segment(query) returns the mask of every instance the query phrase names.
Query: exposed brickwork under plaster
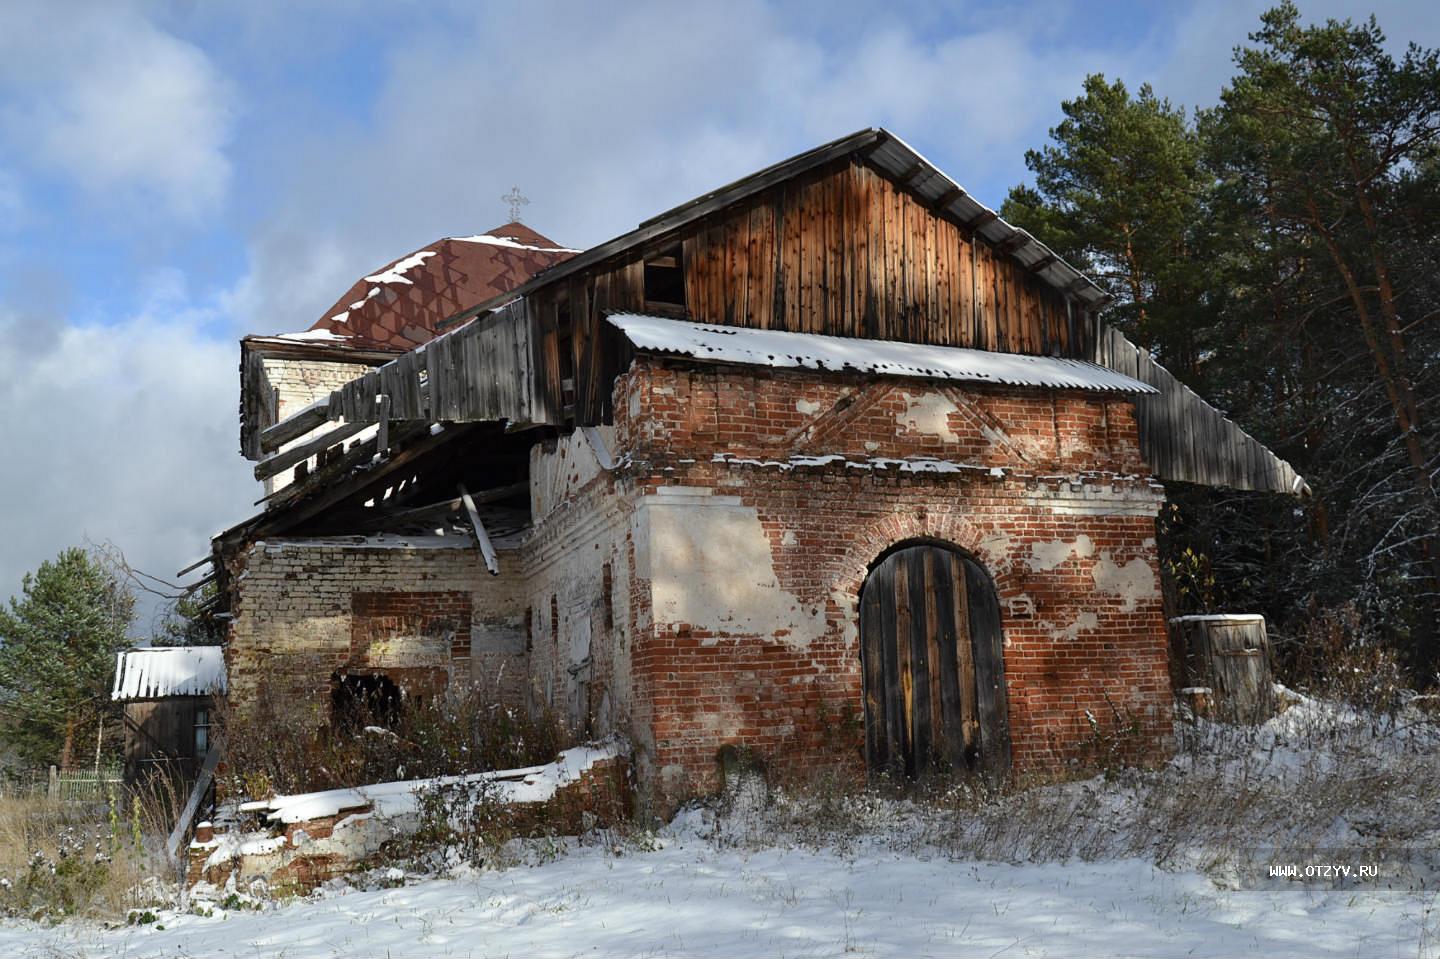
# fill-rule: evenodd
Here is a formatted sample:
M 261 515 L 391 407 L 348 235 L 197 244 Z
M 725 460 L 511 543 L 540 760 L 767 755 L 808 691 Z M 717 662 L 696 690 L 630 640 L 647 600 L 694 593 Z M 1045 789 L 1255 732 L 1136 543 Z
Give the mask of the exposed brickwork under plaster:
M 635 682 L 653 705 L 654 764 L 660 786 L 678 791 L 715 786 L 717 748 L 742 743 L 793 768 L 838 761 L 858 763 L 863 735 L 856 609 L 868 566 L 888 548 L 906 540 L 933 538 L 975 555 L 995 578 L 1001 602 L 1014 760 L 1021 770 L 1048 766 L 1080 756 L 1093 736 L 1087 713 L 1111 728 L 1117 712 L 1139 724 L 1130 749 L 1150 757 L 1166 751 L 1171 706 L 1154 537 L 1160 491 L 1144 471 L 1129 401 L 1075 393 L 870 382 L 836 375 L 737 368 L 696 368 L 641 359 L 618 385 L 619 445 L 632 457 L 634 481 L 644 492 L 637 509 L 637 580 L 650 583 L 653 623 L 633 652 Z M 979 468 L 950 472 L 909 472 L 869 461 L 926 457 Z M 850 462 L 795 466 L 792 459 L 835 455 Z
M 226 650 L 231 710 L 238 720 L 264 702 L 313 727 L 328 721 L 331 677 L 337 672 L 384 673 L 408 693 L 426 695 L 471 684 L 494 691 L 500 700 L 517 705 L 524 701 L 526 680 L 520 576 L 515 552 L 501 550 L 502 575 L 490 577 L 474 547 L 378 548 L 302 540 L 273 540 L 253 546 L 242 558 L 243 569 L 234 569 L 235 616 Z

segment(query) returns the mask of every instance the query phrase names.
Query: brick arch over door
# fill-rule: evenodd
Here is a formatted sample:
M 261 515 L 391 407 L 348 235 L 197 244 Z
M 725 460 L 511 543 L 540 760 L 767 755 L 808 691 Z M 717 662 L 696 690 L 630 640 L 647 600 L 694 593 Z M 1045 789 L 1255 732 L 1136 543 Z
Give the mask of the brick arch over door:
M 993 579 L 973 556 L 942 542 L 926 540 L 899 542 L 875 560 L 861 590 L 859 614 L 860 651 L 868 765 L 872 771 L 913 778 L 936 772 L 1004 772 L 1010 765 L 1008 714 L 999 605 Z

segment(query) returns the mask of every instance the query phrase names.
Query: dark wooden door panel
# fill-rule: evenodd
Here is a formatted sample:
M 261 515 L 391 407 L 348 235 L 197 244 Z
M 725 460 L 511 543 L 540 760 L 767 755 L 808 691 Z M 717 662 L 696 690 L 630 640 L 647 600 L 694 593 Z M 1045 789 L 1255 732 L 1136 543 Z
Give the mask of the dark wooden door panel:
M 992 581 L 972 559 L 939 546 L 917 545 L 896 550 L 875 567 L 866 582 L 859 605 L 867 758 L 872 770 L 915 778 L 937 770 L 1005 770 L 1009 764 L 1009 743 L 999 608 Z

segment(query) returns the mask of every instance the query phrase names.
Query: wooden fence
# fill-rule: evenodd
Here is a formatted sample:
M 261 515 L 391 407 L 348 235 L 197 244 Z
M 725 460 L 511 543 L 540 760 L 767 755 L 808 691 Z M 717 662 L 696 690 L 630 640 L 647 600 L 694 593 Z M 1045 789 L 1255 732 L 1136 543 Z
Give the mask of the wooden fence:
M 8 783 L 0 787 L 0 795 L 29 798 L 44 798 L 63 803 L 104 803 L 112 796 L 121 797 L 124 793 L 122 770 L 120 766 L 64 770 L 52 766 L 47 770 L 33 770 L 28 780 Z

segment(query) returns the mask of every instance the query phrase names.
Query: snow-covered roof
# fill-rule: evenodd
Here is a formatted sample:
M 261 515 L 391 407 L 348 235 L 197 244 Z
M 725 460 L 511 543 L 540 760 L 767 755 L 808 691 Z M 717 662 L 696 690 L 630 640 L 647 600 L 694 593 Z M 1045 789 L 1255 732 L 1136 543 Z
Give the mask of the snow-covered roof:
M 133 649 L 118 653 L 112 700 L 121 701 L 152 699 L 174 696 L 197 696 L 226 692 L 226 674 L 222 647 L 208 646 L 204 647 L 172 647 Z
M 1158 393 L 1153 386 L 1095 364 L 1073 359 L 990 352 L 973 349 L 711 325 L 631 313 L 614 313 L 606 317 L 640 350 L 681 355 L 715 362 L 853 372 L 902 377 L 952 380 L 994 384 L 1142 394 Z

